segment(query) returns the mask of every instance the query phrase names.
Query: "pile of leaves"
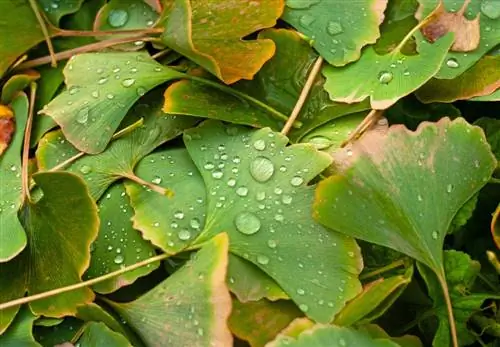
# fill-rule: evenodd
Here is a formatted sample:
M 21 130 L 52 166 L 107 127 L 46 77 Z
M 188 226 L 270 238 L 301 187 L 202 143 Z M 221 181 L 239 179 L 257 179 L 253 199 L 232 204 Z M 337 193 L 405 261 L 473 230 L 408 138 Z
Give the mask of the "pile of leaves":
M 0 2 L 0 346 L 306 346 L 310 347 L 335 346 L 500 346 L 499 222 L 500 202 L 500 0 L 4 0 Z

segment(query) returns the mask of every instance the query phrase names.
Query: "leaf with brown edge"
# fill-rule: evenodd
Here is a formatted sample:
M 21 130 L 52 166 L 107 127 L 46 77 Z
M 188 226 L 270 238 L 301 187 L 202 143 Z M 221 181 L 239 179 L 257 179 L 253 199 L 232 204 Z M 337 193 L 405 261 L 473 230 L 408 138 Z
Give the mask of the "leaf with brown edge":
M 214 346 L 221 347 L 232 346 L 232 336 L 226 323 L 231 310 L 231 300 L 225 280 L 228 260 L 228 235 L 224 233 L 216 236 L 206 243 L 202 247 L 188 263 L 154 288 L 134 301 L 126 303 L 107 301 L 139 335 L 149 347 L 175 346 Z
M 466 52 L 474 50 L 478 47 L 480 40 L 480 25 L 479 16 L 478 16 L 472 20 L 467 19 L 464 14 L 471 0 L 466 0 L 458 12 L 449 12 L 445 9 L 444 4 L 440 2 L 437 9 L 433 12 L 431 20 L 427 24 L 422 27 L 421 32 L 430 42 L 434 42 L 449 32 L 454 33 L 454 42 L 451 48 L 452 51 Z
M 12 110 L 8 107 L 4 105 L 0 105 L 0 156 L 3 154 L 9 145 L 15 131 L 15 121 Z
M 242 79 L 252 79 L 266 61 L 274 55 L 275 47 L 274 42 L 268 39 L 242 40 L 242 38 L 260 29 L 275 26 L 277 19 L 281 16 L 284 6 L 283 0 L 254 0 L 250 1 L 232 0 L 221 1 L 217 0 L 200 1 L 196 0 L 166 0 L 165 4 L 164 19 L 160 24 L 165 29 L 162 35 L 162 39 L 166 45 L 184 55 L 206 69 L 226 83 L 230 84 Z
M 233 309 L 229 321 L 229 326 L 234 335 L 243 340 L 248 341 L 251 347 L 263 347 L 265 344 L 273 339 L 296 318 L 302 316 L 301 311 L 290 301 L 282 300 L 275 302 L 264 300 L 242 303 L 235 299 L 233 301 Z
M 500 87 L 500 56 L 485 56 L 464 73 L 453 79 L 432 79 L 418 90 L 416 93 L 417 98 L 424 103 L 439 102 L 453 102 L 459 100 L 466 100 L 475 97 L 489 95 Z

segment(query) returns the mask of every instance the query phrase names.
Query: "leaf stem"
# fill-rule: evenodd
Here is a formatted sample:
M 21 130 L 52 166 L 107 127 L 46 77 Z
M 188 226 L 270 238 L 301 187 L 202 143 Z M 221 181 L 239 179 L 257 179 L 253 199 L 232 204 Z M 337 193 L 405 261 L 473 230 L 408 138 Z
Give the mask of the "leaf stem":
M 287 135 L 291 128 L 293 124 L 296 120 L 309 94 L 315 80 L 321 68 L 323 61 L 323 57 L 319 56 L 314 64 L 312 68 L 296 103 L 289 117 L 281 131 L 281 134 Z
M 85 281 L 64 287 L 58 288 L 45 292 L 25 297 L 0 304 L 0 311 L 8 308 L 43 299 L 56 295 L 68 292 L 93 285 L 105 281 L 122 274 L 136 269 L 162 260 L 167 258 L 172 255 L 164 253 L 165 254 L 158 255 L 134 264 L 98 277 Z
M 411 39 L 411 38 L 415 33 L 434 19 L 434 11 L 432 11 L 429 15 L 416 25 L 403 39 L 398 45 L 391 53 L 399 53 L 407 42 Z M 436 7 L 436 8 L 440 6 L 440 4 Z
M 459 347 L 456 328 L 453 310 L 451 299 L 449 293 L 449 291 L 444 272 L 444 270 L 441 270 L 441 273 L 436 273 L 442 289 L 447 309 L 448 316 L 450 328 L 450 333 L 452 341 L 452 347 Z
M 143 41 L 152 41 L 155 39 L 150 37 L 138 35 L 124 38 L 118 38 L 106 40 L 82 46 L 72 49 L 56 53 L 53 57 L 58 61 L 68 59 L 74 55 L 88 52 L 95 51 L 106 48 L 125 43 L 133 42 L 138 40 Z M 45 56 L 43 57 L 37 58 L 23 63 L 19 65 L 14 69 L 15 71 L 20 70 L 31 68 L 43 65 L 50 63 L 52 56 Z
M 160 194 L 168 197 L 172 197 L 174 193 L 173 191 L 167 188 L 164 188 L 153 183 L 147 181 L 137 176 L 133 173 L 128 173 L 130 174 L 125 174 L 121 177 L 126 178 L 136 183 L 146 187 Z
M 360 280 L 364 280 L 378 275 L 391 270 L 405 265 L 405 260 L 403 259 L 399 259 L 385 266 L 373 271 L 364 274 L 360 276 L 359 277 Z
M 22 202 L 24 203 L 26 200 L 31 201 L 29 179 L 29 175 L 28 171 L 31 130 L 32 129 L 35 99 L 37 88 L 37 84 L 33 82 L 30 85 L 29 112 L 25 129 L 23 146 L 22 161 L 21 175 L 22 187 Z
M 64 168 L 75 161 L 80 158 L 86 154 L 85 152 L 80 152 L 75 155 L 69 158 L 63 162 L 59 164 L 48 170 L 46 171 L 49 172 L 53 172 L 58 171 Z
M 358 138 L 369 128 L 381 117 L 382 113 L 382 111 L 372 109 L 368 114 L 348 137 L 340 146 L 342 148 L 352 141 Z
M 165 30 L 161 28 L 150 28 L 148 29 L 139 29 L 123 30 L 93 31 L 68 30 L 62 29 L 59 30 L 57 36 L 64 37 L 88 37 L 103 36 L 114 35 L 123 34 L 121 35 L 130 34 L 144 35 L 151 34 L 156 34 L 161 33 Z
M 57 61 L 55 57 L 55 53 L 54 48 L 52 44 L 51 38 L 45 20 L 40 12 L 38 5 L 35 0 L 29 0 L 30 5 L 38 21 L 48 47 L 51 64 L 52 68 L 57 66 Z
M 434 315 L 435 313 L 434 309 L 429 309 L 421 314 L 417 317 L 408 323 L 406 324 L 401 328 L 395 331 L 394 334 L 395 336 L 399 336 L 403 334 L 418 324 L 422 321 Z
M 259 100 L 237 90 L 210 80 L 199 77 L 185 74 L 184 78 L 198 82 L 202 84 L 210 86 L 232 95 L 236 97 L 247 101 L 257 106 L 266 111 L 278 119 L 286 122 L 288 119 L 288 117 L 282 113 L 264 103 Z M 300 128 L 303 124 L 297 120 L 294 124 L 294 128 Z

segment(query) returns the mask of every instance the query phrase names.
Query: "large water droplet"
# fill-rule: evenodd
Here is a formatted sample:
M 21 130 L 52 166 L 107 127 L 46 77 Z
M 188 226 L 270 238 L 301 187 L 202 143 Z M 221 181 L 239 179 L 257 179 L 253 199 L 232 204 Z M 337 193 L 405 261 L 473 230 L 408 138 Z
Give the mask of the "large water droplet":
M 125 87 L 129 87 L 133 85 L 135 83 L 135 79 L 129 78 L 122 80 L 122 85 Z
M 393 75 L 391 72 L 385 71 L 381 71 L 379 75 L 379 82 L 383 84 L 388 84 L 392 81 L 394 76 Z
M 458 62 L 455 58 L 449 58 L 446 62 L 447 67 L 452 68 L 458 68 L 460 66 Z
M 268 158 L 262 157 L 256 157 L 252 162 L 250 166 L 250 172 L 252 176 L 256 181 L 261 182 L 265 182 L 269 180 L 272 176 L 274 172 L 274 165 Z
M 174 213 L 174 217 L 181 220 L 184 218 L 184 213 L 181 211 L 177 211 Z
M 432 236 L 433 239 L 436 240 L 438 239 L 438 233 L 435 231 L 433 231 L 431 236 Z
M 88 121 L 89 111 L 89 110 L 86 106 L 78 111 L 76 118 L 76 121 L 80 124 L 84 124 Z
M 325 137 L 321 136 L 316 136 L 308 140 L 308 142 L 318 149 L 320 149 L 319 150 L 328 148 L 332 145 L 332 141 L 329 139 Z
M 258 255 L 257 258 L 257 262 L 262 265 L 267 265 L 269 262 L 269 258 L 267 256 L 263 255 Z
M 481 4 L 481 12 L 486 16 L 491 19 L 496 19 L 500 18 L 500 1 L 496 0 L 483 0 Z
M 331 21 L 330 21 L 327 26 L 327 32 L 331 35 L 335 35 L 339 34 L 343 32 L 343 28 L 341 24 L 342 23 Z
M 453 189 L 453 185 L 452 184 L 448 184 L 446 190 L 448 193 L 451 193 Z
M 256 140 L 253 144 L 254 148 L 260 151 L 262 151 L 266 148 L 266 144 L 264 140 L 258 139 L 260 140 Z
M 122 264 L 124 260 L 124 257 L 121 255 L 117 255 L 114 259 L 114 263 L 117 264 Z
M 242 233 L 246 235 L 251 235 L 256 233 L 260 230 L 261 226 L 261 222 L 259 218 L 254 214 L 250 212 L 243 212 L 238 214 L 235 218 L 234 222 L 237 230 Z
M 221 179 L 223 176 L 223 172 L 219 170 L 216 170 L 212 172 L 212 177 L 216 179 Z
M 126 10 L 120 9 L 114 9 L 109 12 L 108 17 L 108 21 L 109 25 L 115 28 L 118 28 L 123 26 L 127 23 L 129 16 L 128 12 Z
M 302 178 L 298 176 L 294 176 L 291 180 L 290 183 L 291 185 L 296 187 L 301 185 L 304 181 L 303 178 Z
M 242 197 L 244 197 L 248 195 L 248 188 L 247 188 L 243 186 L 238 188 L 237 187 L 236 194 Z
M 178 232 L 178 238 L 181 240 L 185 241 L 190 239 L 191 238 L 191 234 L 188 229 L 184 229 Z

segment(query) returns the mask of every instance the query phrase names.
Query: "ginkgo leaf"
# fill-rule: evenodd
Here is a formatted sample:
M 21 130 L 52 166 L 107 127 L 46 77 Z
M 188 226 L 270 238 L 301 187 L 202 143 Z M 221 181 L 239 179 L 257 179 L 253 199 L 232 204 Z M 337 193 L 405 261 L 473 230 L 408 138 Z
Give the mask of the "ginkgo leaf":
M 446 11 L 451 12 L 459 11 L 465 3 L 467 7 L 465 12 L 465 16 L 469 21 L 477 17 L 480 25 L 480 38 L 478 47 L 472 51 L 466 52 L 454 52 L 450 51 L 447 55 L 445 60 L 435 77 L 442 79 L 451 79 L 455 78 L 471 67 L 485 54 L 491 49 L 500 43 L 500 15 L 499 4 L 497 0 L 485 0 L 479 1 L 459 0 L 418 0 L 420 7 L 416 14 L 419 19 L 425 17 L 437 7 L 441 1 Z
M 17 315 L 15 319 L 12 324 L 6 332 L 2 334 L 0 332 L 0 345 L 3 347 L 42 347 L 35 339 L 32 332 L 34 322 L 38 317 L 33 314 L 28 306 L 24 306 Z
M 453 40 L 452 34 L 448 34 L 432 44 L 424 40 L 417 41 L 418 55 L 406 56 L 400 51 L 401 46 L 397 47 L 389 53 L 384 55 L 378 55 L 373 47 L 366 48 L 359 61 L 341 68 L 328 66 L 323 69 L 323 73 L 326 78 L 325 88 L 329 93 L 332 100 L 340 102 L 354 103 L 369 98 L 373 109 L 386 109 L 403 97 L 416 90 L 437 73 Z M 365 82 L 360 84 L 358 80 L 362 80 Z
M 231 299 L 225 283 L 228 249 L 228 238 L 226 234 L 220 234 L 205 244 L 192 260 L 165 280 L 148 292 L 134 301 L 126 303 L 108 302 L 139 335 L 148 346 L 232 346 L 232 337 L 226 322 L 229 316 L 231 308 Z
M 2 87 L 1 96 L 1 103 L 8 104 L 12 102 L 14 98 L 34 81 L 40 78 L 40 74 L 34 70 L 27 70 L 21 74 L 17 74 L 9 78 Z
M 147 52 L 139 52 L 129 53 L 89 53 L 77 55 L 70 59 L 64 70 L 65 79 L 67 89 L 50 102 L 41 112 L 52 117 L 61 128 L 65 136 L 75 147 L 84 152 L 94 154 L 102 152 L 106 147 L 127 112 L 137 100 L 154 87 L 169 80 L 180 78 L 183 74 L 162 65 L 153 60 Z
M 341 0 L 286 0 L 286 8 L 282 18 L 312 40 L 312 44 L 326 61 L 335 66 L 343 66 L 350 62 L 358 60 L 361 54 L 361 48 L 366 45 L 374 43 L 380 35 L 379 26 L 383 20 L 388 0 L 365 0 L 352 2 Z
M 418 337 L 411 335 L 406 335 L 399 337 L 392 337 L 388 334 L 379 326 L 375 324 L 367 324 L 365 325 L 359 326 L 358 331 L 367 333 L 373 338 L 385 338 L 389 339 L 394 342 L 401 347 L 424 347 L 424 346 Z
M 229 85 L 241 79 L 251 79 L 267 60 L 273 56 L 275 49 L 274 43 L 269 39 L 243 40 L 242 38 L 260 29 L 274 26 L 283 11 L 283 0 L 257 0 L 251 1 L 227 0 L 222 4 L 216 0 L 212 0 L 203 2 L 190 0 L 169 0 L 164 3 L 165 9 L 160 26 L 165 27 L 161 38 L 167 46 L 177 51 L 203 67 Z
M 86 327 L 81 338 L 78 341 L 78 346 L 83 347 L 95 347 L 99 346 L 114 347 L 132 347 L 132 344 L 122 335 L 113 331 L 107 327 L 104 323 L 90 322 Z
M 337 346 L 342 347 L 346 346 L 367 347 L 399 347 L 399 345 L 386 338 L 378 338 L 374 339 L 365 333 L 357 331 L 351 328 L 332 325 L 324 325 L 318 324 L 302 331 L 296 336 L 288 336 L 284 334 L 280 334 L 277 339 L 267 344 L 266 347 L 282 347 L 286 346 L 295 347 L 316 347 Z
M 275 302 L 264 300 L 242 303 L 237 300 L 233 300 L 232 312 L 229 321 L 229 326 L 234 335 L 243 340 L 248 341 L 251 347 L 262 347 L 268 342 L 274 339 L 278 334 L 282 330 L 292 322 L 296 318 L 301 316 L 302 314 L 292 302 L 282 300 Z
M 12 141 L 6 151 L 0 157 L 0 259 L 0 263 L 10 260 L 22 251 L 26 245 L 27 240 L 25 232 L 20 223 L 17 214 L 22 202 L 21 187 L 21 159 L 20 155 L 24 136 L 24 130 L 28 114 L 28 99 L 24 94 L 17 97 L 11 105 L 12 111 L 8 110 L 15 116 L 15 132 L 13 136 Z M 2 129 L 2 136 L 8 137 L 7 131 L 12 132 L 8 129 Z M 11 128 L 13 124 L 8 125 L 1 122 L 6 118 L 1 118 L 0 122 L 3 126 Z M 10 116 L 9 120 L 13 120 L 12 116 Z
M 490 178 L 496 163 L 481 129 L 470 125 L 461 118 L 451 121 L 446 117 L 436 123 L 423 123 L 414 133 L 401 126 L 392 126 L 386 134 L 378 132 L 368 132 L 357 142 L 338 154 L 336 161 L 341 172 L 321 182 L 317 188 L 314 215 L 318 221 L 339 232 L 394 249 L 418 260 L 436 271 L 442 270 L 442 243 L 455 214 Z M 351 218 L 358 213 L 359 206 L 363 207 L 364 218 Z M 413 184 L 407 184 L 409 178 Z
M 15 129 L 16 128 L 14 115 L 11 109 L 7 106 L 0 104 L 0 158 L 8 147 L 14 135 Z
M 235 126 L 224 127 L 220 122 L 208 121 L 201 126 L 185 132 L 184 141 L 189 152 L 205 183 L 207 200 L 205 225 L 195 242 L 198 243 L 222 232 L 228 232 L 230 239 L 230 251 L 256 265 L 274 279 L 308 316 L 320 322 L 329 322 L 345 303 L 359 292 L 360 286 L 357 276 L 362 268 L 359 250 L 354 240 L 323 228 L 312 220 L 310 209 L 314 188 L 306 185 L 331 163 L 329 157 L 319 152 L 312 145 L 300 144 L 286 147 L 288 141 L 286 137 L 267 128 L 255 131 Z
M 21 297 L 26 293 L 35 294 L 81 282 L 81 277 L 89 263 L 90 255 L 90 245 L 97 235 L 99 224 L 97 208 L 84 183 L 79 177 L 69 173 L 38 173 L 33 176 L 34 181 L 44 194 L 37 202 L 29 202 L 20 213 L 21 220 L 29 238 L 27 249 L 11 261 L 0 264 L 0 303 Z M 94 296 L 89 288 L 82 288 L 73 291 L 29 303 L 30 308 L 35 314 L 53 317 L 61 317 L 76 312 L 76 306 L 92 301 Z M 15 310 L 2 311 L 2 316 Z
M 60 20 L 63 16 L 77 12 L 80 8 L 84 0 L 67 0 L 63 1 L 53 0 L 37 0 L 41 8 L 45 13 L 47 17 L 54 25 L 58 26 Z
M 15 60 L 29 49 L 44 40 L 44 36 L 39 23 L 31 6 L 29 1 L 0 1 L 0 13 L 6 14 L 0 23 L 0 37 L 2 37 L 2 43 L 0 49 L 0 76 L 2 76 L 9 67 Z M 53 35 L 56 33 L 49 27 L 49 35 Z M 14 15 L 6 15 L 8 14 L 16 14 Z
M 145 98 L 143 103 L 138 104 L 131 110 L 132 115 L 144 118 L 144 124 L 128 133 L 113 141 L 105 151 L 96 155 L 86 155 L 72 163 L 67 170 L 83 177 L 88 184 L 92 197 L 97 200 L 113 182 L 123 177 L 134 177 L 134 168 L 140 159 L 165 142 L 179 135 L 183 130 L 192 126 L 196 123 L 197 119 L 190 117 L 171 116 L 163 113 L 160 108 L 162 100 L 157 97 L 158 93 L 153 93 Z M 79 152 L 72 145 L 65 140 L 60 131 L 56 131 L 48 134 L 41 140 L 36 153 L 38 163 L 40 170 L 48 170 L 67 160 Z
M 500 88 L 500 55 L 498 56 L 486 56 L 479 60 L 476 64 L 459 76 L 453 79 L 432 79 L 418 90 L 415 95 L 423 102 L 427 103 L 434 102 L 453 102 L 457 100 L 464 100 L 479 96 L 491 95 L 496 90 Z
M 119 269 L 125 266 L 131 265 L 151 257 L 156 253 L 153 246 L 142 238 L 140 233 L 132 227 L 131 219 L 133 212 L 122 184 L 119 183 L 110 187 L 98 203 L 100 224 L 99 235 L 92 245 L 91 259 L 89 267 L 85 275 L 86 280 L 97 277 Z M 159 264 L 148 264 L 148 265 L 115 277 L 107 281 L 99 283 L 93 286 L 93 290 L 100 293 L 109 293 L 132 283 L 138 278 L 146 275 L 157 268 Z

